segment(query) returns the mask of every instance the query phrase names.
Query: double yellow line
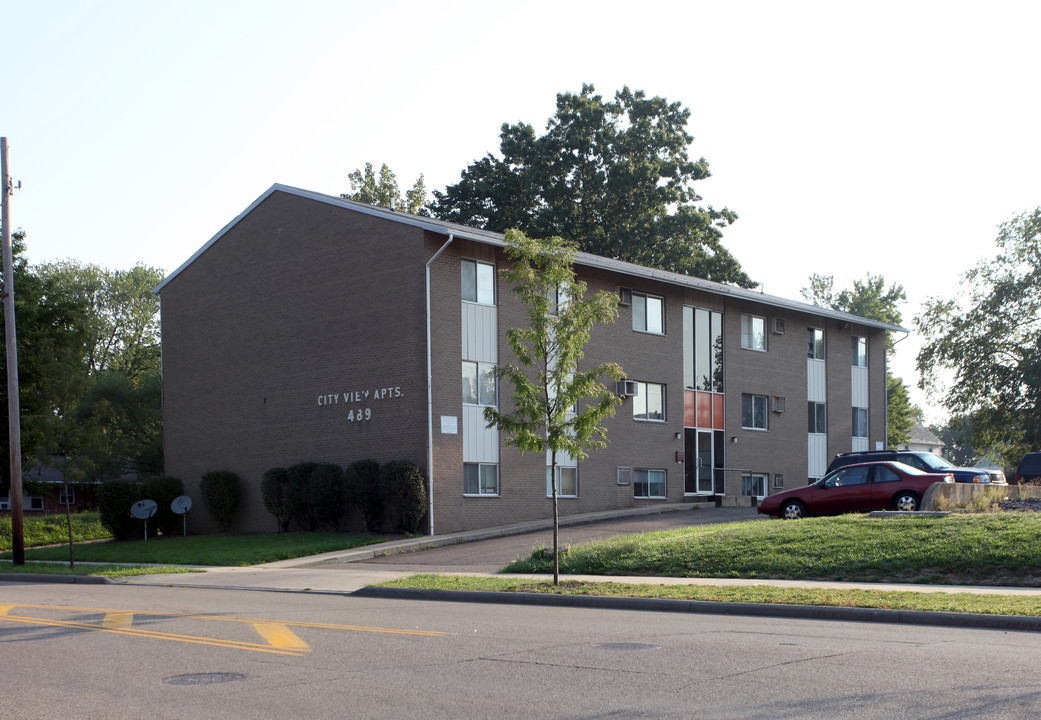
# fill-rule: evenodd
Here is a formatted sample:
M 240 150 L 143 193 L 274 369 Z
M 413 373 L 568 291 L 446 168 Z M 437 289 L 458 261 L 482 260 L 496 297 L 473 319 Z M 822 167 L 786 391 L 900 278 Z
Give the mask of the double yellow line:
M 64 606 L 20 604 L 0 604 L 0 619 L 29 624 L 102 632 L 155 639 L 294 656 L 300 656 L 310 651 L 309 645 L 296 635 L 290 628 L 304 628 L 369 632 L 435 637 L 443 637 L 451 634 L 441 632 L 302 622 L 282 622 L 260 619 L 227 617 L 207 615 L 148 612 L 132 612 L 102 609 Z M 203 620 L 250 623 L 267 644 L 227 640 L 172 633 L 165 633 L 133 628 L 134 615 L 180 619 Z M 90 623 L 49 619 L 10 614 L 17 608 L 103 613 L 102 623 Z

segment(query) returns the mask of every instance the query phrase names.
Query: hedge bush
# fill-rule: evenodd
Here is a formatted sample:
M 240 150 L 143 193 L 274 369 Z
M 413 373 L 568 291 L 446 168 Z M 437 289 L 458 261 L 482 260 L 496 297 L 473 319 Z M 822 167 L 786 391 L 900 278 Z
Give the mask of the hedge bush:
M 314 501 L 312 497 L 311 478 L 319 464 L 314 462 L 302 462 L 289 467 L 287 471 L 289 511 L 293 521 L 301 528 L 308 531 L 315 531 L 320 523 L 315 511 Z
M 145 498 L 142 494 L 141 483 L 136 480 L 113 479 L 104 481 L 97 487 L 97 499 L 101 523 L 111 532 L 113 537 L 118 540 L 128 540 L 136 534 L 138 521 L 131 515 L 130 511 L 133 504 Z
M 222 531 L 228 531 L 231 527 L 241 499 L 241 480 L 236 474 L 230 471 L 223 470 L 207 472 L 203 475 L 200 482 L 200 491 L 205 506 Z
M 183 517 L 173 512 L 170 505 L 174 499 L 184 494 L 183 483 L 180 479 L 168 476 L 158 476 L 144 479 L 140 484 L 141 499 L 150 499 L 156 502 L 158 506 L 155 516 L 149 521 L 149 527 L 150 533 L 154 522 L 157 530 L 165 535 L 183 534 Z
M 265 509 L 276 518 L 279 533 L 288 531 L 292 516 L 290 509 L 288 476 L 286 468 L 272 468 L 265 472 L 261 484 L 262 499 Z
M 378 530 L 384 513 L 382 490 L 380 482 L 380 466 L 375 460 L 359 460 L 350 465 L 345 472 L 345 488 L 348 501 L 358 507 L 362 515 L 366 531 L 373 532 Z
M 426 480 L 421 469 L 411 461 L 399 460 L 384 465 L 380 472 L 380 479 L 383 490 L 386 516 L 395 532 L 410 534 L 419 533 L 427 508 Z

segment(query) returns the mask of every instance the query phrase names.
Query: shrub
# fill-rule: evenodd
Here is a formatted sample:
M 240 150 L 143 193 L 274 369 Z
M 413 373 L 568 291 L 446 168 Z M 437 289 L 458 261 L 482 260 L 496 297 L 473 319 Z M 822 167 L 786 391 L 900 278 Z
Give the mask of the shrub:
M 290 511 L 288 479 L 286 468 L 272 468 L 265 472 L 261 484 L 262 499 L 265 509 L 275 517 L 278 524 L 278 532 L 287 532 L 292 518 Z
M 344 472 L 342 467 L 329 463 L 323 463 L 316 466 L 310 476 L 310 493 L 316 519 L 328 525 L 334 530 L 338 530 L 346 509 L 343 482 Z
M 380 481 L 380 467 L 378 463 L 372 460 L 360 460 L 350 465 L 345 471 L 345 488 L 348 500 L 359 508 L 362 515 L 366 531 L 372 532 L 378 530 L 384 511 L 384 503 Z
M 97 498 L 101 522 L 112 534 L 116 540 L 129 540 L 135 533 L 138 521 L 131 515 L 130 511 L 133 504 L 143 499 L 140 482 L 133 480 L 114 479 L 102 482 L 97 488 Z
M 317 529 L 319 522 L 311 493 L 311 477 L 319 464 L 312 462 L 303 462 L 294 465 L 287 469 L 288 495 L 289 512 L 293 520 L 304 530 L 313 531 Z
M 235 514 L 239 507 L 241 496 L 241 482 L 238 476 L 233 472 L 224 470 L 207 472 L 202 476 L 200 484 L 200 491 L 205 506 L 222 531 L 228 531 L 231 527 Z
M 397 532 L 416 535 L 422 526 L 422 522 L 427 510 L 426 505 L 427 498 L 425 478 L 420 468 L 410 461 L 398 460 L 384 465 L 379 474 L 385 500 L 385 511 L 392 528 Z
M 165 535 L 182 534 L 183 530 L 183 518 L 172 511 L 171 504 L 174 499 L 184 494 L 183 483 L 180 479 L 168 476 L 158 476 L 145 479 L 141 483 L 141 489 L 142 497 L 155 501 L 158 506 L 155 516 L 149 522 L 149 531 L 154 523 L 157 530 Z

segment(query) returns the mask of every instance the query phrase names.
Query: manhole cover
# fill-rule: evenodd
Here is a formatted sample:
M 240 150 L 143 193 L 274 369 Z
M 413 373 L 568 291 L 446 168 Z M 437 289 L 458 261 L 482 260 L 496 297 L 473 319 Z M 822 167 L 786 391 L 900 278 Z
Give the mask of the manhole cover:
M 598 648 L 612 650 L 641 650 L 660 649 L 660 646 L 651 644 L 635 643 L 607 643 L 596 646 Z
M 245 675 L 237 673 L 226 673 L 218 672 L 216 673 L 205 673 L 182 675 L 166 679 L 163 683 L 174 685 L 202 685 L 223 683 L 236 681 L 245 679 Z

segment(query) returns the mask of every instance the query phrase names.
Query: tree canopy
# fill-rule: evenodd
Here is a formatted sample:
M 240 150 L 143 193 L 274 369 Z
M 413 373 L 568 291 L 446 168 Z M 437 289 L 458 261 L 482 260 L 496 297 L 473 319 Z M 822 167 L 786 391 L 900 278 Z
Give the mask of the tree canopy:
M 733 211 L 698 205 L 702 199 L 692 185 L 710 176 L 707 160 L 691 161 L 687 150 L 693 139 L 686 129 L 691 112 L 680 104 L 624 87 L 610 101 L 595 92 L 594 86 L 583 84 L 581 92 L 557 94 L 556 114 L 549 119 L 545 134 L 539 136 L 529 123 L 502 124 L 500 135 L 500 158 L 490 154 L 470 164 L 462 173 L 460 181 L 435 194 L 430 208 L 436 218 L 499 232 L 514 228 L 536 237 L 562 236 L 589 253 L 747 287 L 755 285 L 722 243 L 722 230 L 738 218 Z
M 958 296 L 950 299 L 931 298 L 914 322 L 926 341 L 917 358 L 922 387 L 940 396 L 943 405 L 955 415 L 971 421 L 972 443 L 976 450 L 993 452 L 1007 462 L 1017 461 L 1025 451 L 1041 448 L 1041 264 L 1041 207 L 1023 213 L 1000 226 L 996 243 L 999 254 L 965 273 Z
M 371 163 L 366 163 L 364 169 L 357 169 L 348 175 L 351 186 L 351 193 L 340 194 L 342 198 L 415 214 L 426 215 L 425 205 L 427 193 L 423 174 L 421 174 L 412 188 L 402 196 L 395 175 L 386 164 L 382 164 L 378 177 Z

